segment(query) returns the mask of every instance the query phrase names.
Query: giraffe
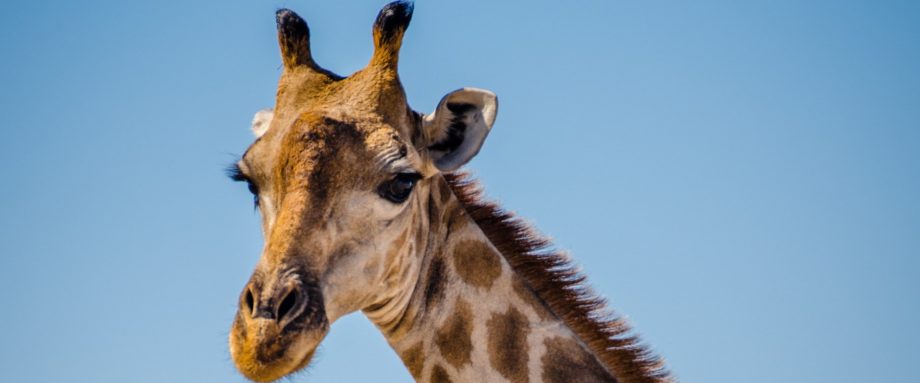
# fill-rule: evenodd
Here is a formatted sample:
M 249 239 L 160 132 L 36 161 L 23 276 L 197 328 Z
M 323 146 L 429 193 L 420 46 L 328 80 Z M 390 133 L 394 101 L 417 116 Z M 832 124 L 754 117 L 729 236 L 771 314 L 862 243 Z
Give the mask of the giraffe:
M 397 72 L 398 54 L 414 8 L 411 2 L 397 1 L 383 7 L 373 26 L 374 53 L 367 67 L 345 78 L 320 67 L 311 56 L 308 24 L 294 12 L 283 8 L 276 13 L 282 68 L 274 108 L 257 112 L 251 127 L 257 138 L 229 171 L 232 179 L 248 183 L 261 216 L 265 244 L 252 275 L 241 293 L 229 337 L 230 354 L 239 372 L 258 383 L 277 380 L 307 366 L 334 320 L 360 310 L 380 330 L 417 382 L 672 382 L 662 360 L 641 344 L 627 323 L 609 312 L 602 299 L 593 294 L 565 254 L 549 249 L 550 244 L 514 216 L 482 198 L 479 186 L 468 176 L 454 172 L 477 154 L 495 121 L 498 103 L 493 92 L 467 87 L 448 93 L 429 115 L 410 109 Z

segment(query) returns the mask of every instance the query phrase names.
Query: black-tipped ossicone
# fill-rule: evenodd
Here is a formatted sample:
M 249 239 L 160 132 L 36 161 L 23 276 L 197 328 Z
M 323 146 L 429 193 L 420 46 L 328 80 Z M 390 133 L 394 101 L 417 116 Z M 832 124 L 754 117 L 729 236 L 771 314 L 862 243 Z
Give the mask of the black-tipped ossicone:
M 311 65 L 312 67 L 313 62 L 310 50 L 310 35 L 308 26 L 304 19 L 291 10 L 282 8 L 276 12 L 276 19 L 279 43 L 282 52 L 282 56 L 285 66 L 290 67 L 301 65 Z
M 415 4 L 411 1 L 398 0 L 390 3 L 382 8 L 377 17 L 374 26 L 376 30 L 380 35 L 379 42 L 384 44 L 388 43 L 395 37 L 406 30 L 411 20 Z

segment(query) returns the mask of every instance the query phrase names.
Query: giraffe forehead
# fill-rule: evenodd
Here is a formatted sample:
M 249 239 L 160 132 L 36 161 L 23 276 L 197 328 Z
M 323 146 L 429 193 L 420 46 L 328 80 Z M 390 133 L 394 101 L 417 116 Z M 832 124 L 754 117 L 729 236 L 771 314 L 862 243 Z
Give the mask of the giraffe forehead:
M 282 190 L 289 192 L 307 192 L 312 203 L 310 210 L 317 214 L 332 207 L 330 203 L 334 202 L 351 190 L 367 190 L 382 177 L 382 169 L 377 160 L 387 149 L 381 145 L 369 145 L 367 139 L 370 132 L 355 124 L 327 120 L 321 124 L 308 126 L 306 130 L 295 135 L 295 142 L 287 158 L 283 158 L 276 166 L 276 173 L 285 185 L 281 185 Z
M 347 77 L 329 77 L 309 70 L 297 69 L 283 73 L 279 80 L 278 91 L 280 106 L 306 106 L 314 109 L 325 108 L 332 108 L 338 105 L 344 105 L 354 111 L 371 112 L 385 110 L 396 110 L 407 106 L 405 92 L 395 72 L 385 71 L 381 72 L 375 68 L 364 68 Z
M 322 123 L 313 123 L 301 124 L 299 131 L 292 132 L 286 139 L 286 145 L 299 147 L 300 153 L 295 153 L 309 160 L 313 158 L 331 160 L 346 156 L 351 160 L 374 161 L 398 160 L 407 156 L 410 148 L 393 126 L 377 121 L 351 121 L 344 119 L 323 118 Z M 368 164 L 360 163 L 353 166 L 365 166 Z
M 352 172 L 361 173 L 370 170 L 385 170 L 389 167 L 413 167 L 418 160 L 410 157 L 410 146 L 401 137 L 396 129 L 378 121 L 367 121 L 311 116 L 304 114 L 291 124 L 274 127 L 265 135 L 256 140 L 245 152 L 242 163 L 244 170 L 251 170 L 257 178 L 287 178 L 291 176 L 310 174 L 322 171 L 321 176 L 332 176 L 339 172 Z

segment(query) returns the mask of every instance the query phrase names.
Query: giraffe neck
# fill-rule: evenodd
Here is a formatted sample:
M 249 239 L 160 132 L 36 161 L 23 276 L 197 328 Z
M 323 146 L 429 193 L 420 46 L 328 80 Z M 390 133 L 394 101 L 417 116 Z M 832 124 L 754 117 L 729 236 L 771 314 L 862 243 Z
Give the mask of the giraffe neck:
M 417 233 L 408 247 L 410 254 L 403 291 L 381 304 L 365 309 L 365 313 L 380 329 L 418 382 L 508 381 L 513 382 L 609 382 L 615 380 L 586 346 L 549 308 L 513 269 L 464 210 L 443 179 L 437 175 L 432 181 L 429 194 L 420 199 L 421 219 L 416 223 Z

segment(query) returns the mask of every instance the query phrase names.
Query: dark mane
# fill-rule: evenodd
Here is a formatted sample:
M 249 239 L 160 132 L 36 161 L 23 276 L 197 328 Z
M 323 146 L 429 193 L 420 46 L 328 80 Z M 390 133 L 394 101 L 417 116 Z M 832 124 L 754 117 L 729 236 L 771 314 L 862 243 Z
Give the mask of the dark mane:
M 534 291 L 565 324 L 575 332 L 614 376 L 618 382 L 673 382 L 662 360 L 641 343 L 638 337 L 624 319 L 613 314 L 608 308 L 604 299 L 594 294 L 586 282 L 586 277 L 578 271 L 566 255 L 551 248 L 550 241 L 537 233 L 513 214 L 504 210 L 494 203 L 484 200 L 481 187 L 468 174 L 444 174 L 446 181 L 467 212 L 518 274 L 523 277 Z

